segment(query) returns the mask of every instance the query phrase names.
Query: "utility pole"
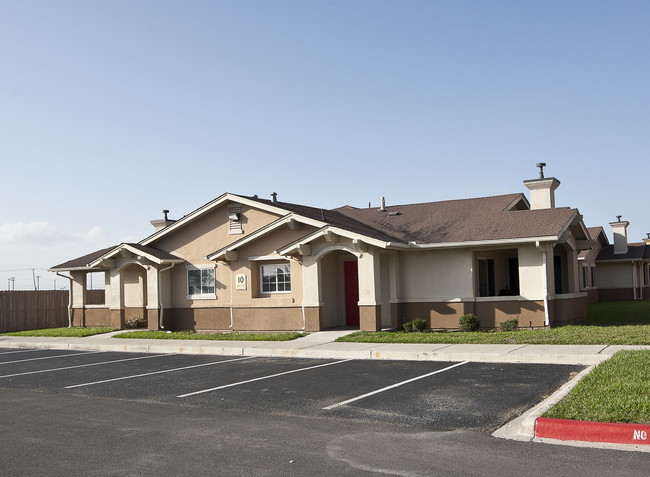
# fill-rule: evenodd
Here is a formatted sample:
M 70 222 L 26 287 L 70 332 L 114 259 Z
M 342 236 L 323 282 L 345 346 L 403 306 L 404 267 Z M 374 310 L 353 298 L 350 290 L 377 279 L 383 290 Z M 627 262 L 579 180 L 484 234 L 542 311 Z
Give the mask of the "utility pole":
M 41 278 L 40 276 L 36 276 L 36 282 L 37 280 L 36 284 L 37 282 L 36 289 L 37 291 L 40 290 L 40 278 Z

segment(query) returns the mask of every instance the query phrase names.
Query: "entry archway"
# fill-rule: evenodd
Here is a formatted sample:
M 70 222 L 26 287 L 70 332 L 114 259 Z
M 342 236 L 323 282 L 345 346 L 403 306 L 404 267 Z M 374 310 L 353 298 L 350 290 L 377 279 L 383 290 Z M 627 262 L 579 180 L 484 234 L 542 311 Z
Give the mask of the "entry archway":
M 320 283 L 322 310 L 322 328 L 348 327 L 359 328 L 359 293 L 358 260 L 357 255 L 348 250 L 340 248 L 331 250 L 319 257 Z

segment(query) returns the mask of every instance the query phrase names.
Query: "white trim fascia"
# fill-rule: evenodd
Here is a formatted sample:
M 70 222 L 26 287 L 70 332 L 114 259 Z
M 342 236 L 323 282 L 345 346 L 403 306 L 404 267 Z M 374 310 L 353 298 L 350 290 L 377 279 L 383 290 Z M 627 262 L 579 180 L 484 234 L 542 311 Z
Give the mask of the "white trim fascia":
M 307 225 L 321 227 L 323 223 L 310 223 L 315 221 L 290 213 L 260 228 L 246 236 L 220 249 L 209 254 L 205 258 L 208 260 L 216 260 L 228 251 L 234 250 L 251 242 L 275 230 L 283 225 L 287 224 L 292 220 L 298 221 Z
M 390 304 L 408 303 L 425 303 L 429 302 L 442 303 L 460 303 L 465 302 L 474 301 L 474 297 L 456 297 L 452 298 L 446 297 L 428 297 L 424 298 L 413 298 L 391 299 L 389 301 Z
M 137 256 L 141 256 L 154 263 L 158 265 L 165 263 L 180 263 L 185 260 L 179 258 L 173 259 L 162 259 L 124 243 L 119 245 L 115 248 L 102 256 L 93 261 L 88 264 L 89 267 L 93 268 L 97 265 L 101 264 L 102 261 L 111 257 L 117 254 L 125 249 L 131 253 Z
M 55 268 L 49 269 L 46 271 L 53 273 L 64 271 L 70 272 L 77 271 L 97 271 L 108 270 L 108 268 L 92 268 L 88 266 L 83 266 L 85 267 L 81 267 L 59 268 Z
M 513 245 L 540 242 L 553 242 L 559 240 L 559 236 L 541 236 L 539 237 L 531 237 L 511 239 L 499 239 L 475 241 L 456 242 L 434 243 L 418 244 L 412 243 L 408 248 L 413 250 L 418 249 L 440 249 L 449 248 L 472 247 L 488 246 Z M 396 244 L 388 243 L 389 246 L 393 246 Z
M 172 224 L 142 240 L 139 244 L 146 245 L 158 239 L 206 213 L 228 201 L 234 202 L 254 208 L 260 209 L 284 217 L 293 213 L 283 208 L 268 205 L 245 197 L 230 193 L 225 193 L 217 198 L 193 211 L 177 220 Z M 324 223 L 294 214 L 294 218 L 300 217 L 306 224 L 318 223 L 320 227 Z
M 330 232 L 341 237 L 354 240 L 357 239 L 374 246 L 381 248 L 388 248 L 389 242 L 387 242 L 371 238 L 364 235 L 355 233 L 336 227 L 325 225 L 319 229 L 305 236 L 298 240 L 279 248 L 276 252 L 281 255 L 285 255 L 295 250 L 299 247 L 325 235 L 326 232 Z M 409 247 L 405 244 L 404 244 L 407 248 Z
M 284 262 L 287 260 L 284 256 L 277 254 L 271 254 L 273 255 L 255 256 L 249 256 L 248 259 L 250 261 L 279 261 L 277 260 Z

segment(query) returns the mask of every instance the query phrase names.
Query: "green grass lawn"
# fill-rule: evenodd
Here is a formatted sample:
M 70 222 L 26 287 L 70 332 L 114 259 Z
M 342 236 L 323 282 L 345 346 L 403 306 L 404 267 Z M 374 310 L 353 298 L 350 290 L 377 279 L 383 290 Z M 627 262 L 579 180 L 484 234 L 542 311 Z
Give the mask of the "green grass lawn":
M 157 339 L 173 339 L 196 340 L 220 340 L 243 341 L 287 341 L 306 336 L 306 333 L 296 332 L 256 333 L 243 332 L 221 333 L 197 333 L 189 331 L 178 331 L 172 332 L 143 330 L 141 331 L 134 331 L 122 333 L 113 336 L 113 338 Z
M 55 328 L 34 330 L 30 330 L 14 332 L 1 333 L 2 335 L 11 336 L 44 337 L 83 337 L 111 332 L 118 330 L 107 327 L 73 327 L 71 328 L 63 327 L 61 328 Z
M 601 303 L 589 305 L 587 321 L 583 324 L 566 326 L 549 329 L 523 329 L 507 332 L 497 330 L 472 332 L 442 331 L 412 332 L 406 333 L 402 331 L 370 332 L 358 332 L 336 339 L 340 342 L 403 343 L 479 344 L 591 344 L 614 345 L 650 345 L 650 301 L 636 301 L 632 302 Z
M 642 351 L 623 351 L 616 353 L 613 357 L 597 366 L 575 386 L 565 398 L 545 413 L 543 417 L 588 421 L 650 424 L 650 350 Z

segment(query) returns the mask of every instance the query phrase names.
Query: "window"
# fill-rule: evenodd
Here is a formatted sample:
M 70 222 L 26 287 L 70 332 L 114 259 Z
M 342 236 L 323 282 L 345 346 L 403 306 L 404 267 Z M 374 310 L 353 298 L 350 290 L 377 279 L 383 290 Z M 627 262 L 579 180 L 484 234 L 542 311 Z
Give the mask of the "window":
M 283 264 L 265 264 L 260 266 L 261 293 L 278 293 L 289 292 L 291 291 L 290 270 L 290 263 L 285 263 Z
M 494 259 L 478 259 L 478 288 L 479 296 L 483 297 L 486 296 L 495 296 L 495 284 Z
M 194 268 L 192 269 L 188 269 L 188 296 L 193 298 L 200 297 L 208 297 L 215 298 L 215 268 L 208 268 L 198 269 Z
M 589 288 L 589 269 L 587 265 L 583 265 L 582 269 L 583 273 L 582 272 L 583 278 L 583 288 Z
M 596 267 L 595 265 L 591 265 L 591 281 L 592 287 L 596 287 L 597 286 L 596 271 Z

